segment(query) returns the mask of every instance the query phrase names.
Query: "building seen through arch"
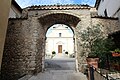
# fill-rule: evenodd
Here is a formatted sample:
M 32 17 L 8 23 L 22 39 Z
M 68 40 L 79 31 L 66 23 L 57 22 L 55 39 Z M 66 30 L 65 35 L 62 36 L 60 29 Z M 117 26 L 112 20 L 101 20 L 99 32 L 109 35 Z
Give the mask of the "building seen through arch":
M 46 34 L 46 49 L 45 54 L 46 52 L 46 58 L 51 58 L 52 56 L 52 52 L 55 51 L 56 52 L 56 56 L 55 57 L 57 58 L 65 56 L 63 57 L 67 56 L 65 57 L 73 57 L 74 55 L 74 35 L 72 31 L 67 25 L 61 24 L 56 24 L 52 26 L 48 29 L 48 30 Z M 69 52 L 68 53 L 68 54 L 65 53 Z

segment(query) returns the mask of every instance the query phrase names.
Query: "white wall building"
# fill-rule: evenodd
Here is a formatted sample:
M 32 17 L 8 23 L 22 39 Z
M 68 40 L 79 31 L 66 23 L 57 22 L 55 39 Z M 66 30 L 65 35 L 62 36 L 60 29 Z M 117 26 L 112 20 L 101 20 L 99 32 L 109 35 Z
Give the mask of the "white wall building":
M 97 7 L 99 17 L 100 16 L 113 17 L 119 17 L 120 20 L 120 0 L 96 0 L 96 2 L 95 6 Z
M 10 8 L 9 17 L 10 18 L 20 18 L 22 14 L 22 11 L 21 7 L 17 4 L 15 0 L 12 0 L 12 4 Z
M 74 53 L 74 38 L 73 40 L 74 35 L 71 29 L 67 26 L 63 24 L 57 24 L 55 25 L 54 25 L 50 28 L 46 34 L 46 39 L 47 37 L 46 42 L 46 54 L 48 55 L 52 55 L 52 51 L 55 51 L 57 55 L 58 54 L 65 54 L 66 50 L 67 51 L 69 55 Z

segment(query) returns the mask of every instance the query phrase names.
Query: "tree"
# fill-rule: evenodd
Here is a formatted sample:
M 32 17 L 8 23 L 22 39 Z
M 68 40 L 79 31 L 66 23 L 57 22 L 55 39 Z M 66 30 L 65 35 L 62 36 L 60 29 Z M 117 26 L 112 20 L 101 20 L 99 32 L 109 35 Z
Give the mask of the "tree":
M 81 36 L 82 46 L 84 48 L 83 51 L 83 55 L 85 52 L 89 52 L 89 56 L 92 50 L 93 44 L 94 44 L 93 41 L 94 43 L 97 39 L 102 38 L 103 38 L 103 33 L 100 27 L 101 27 L 98 23 L 97 25 L 90 27 L 89 27 L 85 30 L 81 31 L 80 35 L 81 34 L 80 38 Z M 92 55 L 92 54 L 91 53 L 91 55 Z M 95 54 L 94 55 L 95 57 Z
M 102 26 L 99 25 L 97 25 L 90 28 L 89 26 L 85 31 L 84 29 L 81 33 L 81 39 L 83 42 L 82 46 L 83 46 L 84 49 L 85 47 L 84 52 L 86 51 L 87 52 L 88 51 L 89 52 L 88 57 L 97 57 L 95 56 L 99 57 L 101 62 L 99 63 L 103 63 L 106 62 L 106 61 L 108 57 L 107 56 L 112 53 L 109 52 L 111 51 L 115 48 L 114 45 L 115 45 L 112 39 L 112 37 L 110 38 L 106 38 L 108 37 L 103 36 L 103 33 L 100 27 Z

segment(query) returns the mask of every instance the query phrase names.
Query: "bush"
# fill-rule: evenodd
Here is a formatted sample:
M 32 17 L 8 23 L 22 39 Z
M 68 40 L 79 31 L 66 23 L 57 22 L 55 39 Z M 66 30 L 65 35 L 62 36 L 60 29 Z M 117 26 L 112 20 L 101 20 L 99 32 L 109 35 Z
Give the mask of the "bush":
M 68 55 L 68 52 L 67 51 L 64 53 Z
M 56 54 L 56 52 L 54 51 L 52 51 L 52 54 Z
M 103 32 L 102 31 L 101 26 L 103 25 L 98 25 L 100 24 L 96 25 L 91 27 L 89 27 L 85 30 L 81 31 L 81 39 L 82 43 L 81 44 L 83 48 L 83 53 L 81 54 L 85 54 L 88 53 L 88 58 L 89 57 L 99 57 L 101 62 L 99 63 L 105 63 L 106 59 L 107 61 L 107 56 L 111 54 L 110 51 L 114 49 L 115 47 L 114 40 L 113 42 L 112 38 L 109 38 L 105 37 Z M 102 64 L 101 64 L 101 65 L 105 66 Z M 87 58 L 87 55 L 85 55 L 86 56 Z

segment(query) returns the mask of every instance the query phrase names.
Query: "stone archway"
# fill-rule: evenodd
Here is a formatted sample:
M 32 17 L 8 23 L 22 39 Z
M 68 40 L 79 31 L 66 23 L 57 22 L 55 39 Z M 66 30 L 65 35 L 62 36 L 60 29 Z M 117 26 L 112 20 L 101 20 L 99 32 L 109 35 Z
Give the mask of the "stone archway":
M 39 21 L 42 27 L 44 28 L 45 32 L 47 32 L 47 31 L 51 25 L 58 24 L 65 24 L 69 26 L 70 26 L 70 27 L 73 32 L 75 32 L 75 28 L 80 21 L 80 18 L 77 17 L 66 13 L 67 14 L 63 13 L 60 12 L 59 14 L 57 11 L 56 15 L 54 12 L 54 14 L 52 13 L 38 18 Z M 76 38 L 76 34 L 74 33 L 74 40 L 76 45 L 76 40 L 75 42 Z M 76 61 L 76 69 L 78 69 L 77 66 L 77 58 Z M 75 53 L 77 57 L 77 52 L 76 49 L 74 52 L 76 52 L 76 53 Z M 42 63 L 44 64 L 44 56 L 43 58 L 43 62 Z M 77 49 L 75 45 L 74 44 L 74 48 Z M 43 52 L 43 55 L 45 55 L 45 52 Z M 44 66 L 42 67 L 44 70 Z M 44 40 L 43 42 L 45 42 Z
M 51 26 L 51 25 L 59 23 L 60 24 L 65 24 L 71 26 L 71 28 L 74 27 L 76 27 L 78 23 L 80 20 L 80 18 L 66 13 L 67 14 L 63 13 L 55 13 L 53 14 L 54 13 L 44 16 L 40 17 L 39 20 L 41 24 L 45 29 L 45 33 L 49 27 L 47 26 Z M 73 28 L 72 30 L 74 30 Z M 47 22 L 47 23 L 46 24 L 46 22 Z

